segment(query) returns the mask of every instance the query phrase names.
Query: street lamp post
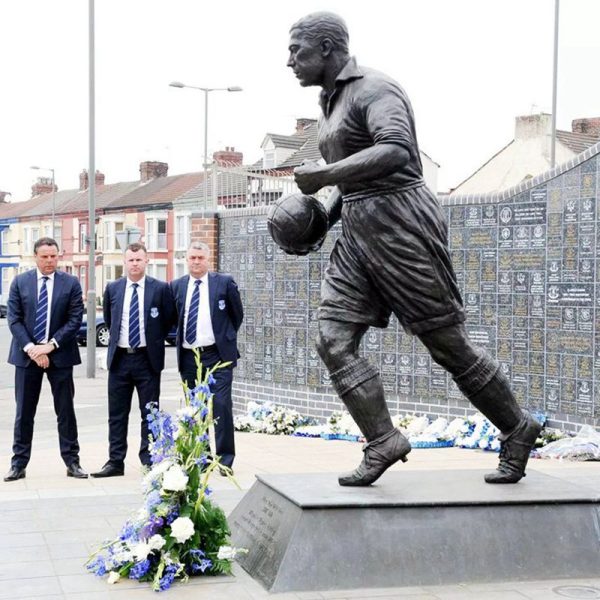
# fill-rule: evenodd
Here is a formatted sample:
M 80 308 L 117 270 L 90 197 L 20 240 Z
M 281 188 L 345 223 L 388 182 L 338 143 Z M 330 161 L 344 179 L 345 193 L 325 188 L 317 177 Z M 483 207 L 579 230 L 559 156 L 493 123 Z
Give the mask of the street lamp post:
M 52 186 L 52 208 L 51 206 L 52 214 L 51 236 L 54 240 L 55 232 L 55 190 L 56 192 L 55 185 L 55 172 L 53 168 L 44 167 L 36 166 L 29 167 L 34 170 L 43 170 L 51 172 L 52 176 L 51 182 Z
M 204 159 L 203 163 L 204 183 L 204 208 L 207 209 L 208 197 L 208 115 L 208 96 L 209 92 L 216 91 L 239 92 L 243 89 L 239 86 L 232 86 L 221 88 L 210 88 L 187 85 L 178 81 L 172 81 L 169 85 L 176 88 L 186 88 L 199 90 L 204 92 Z

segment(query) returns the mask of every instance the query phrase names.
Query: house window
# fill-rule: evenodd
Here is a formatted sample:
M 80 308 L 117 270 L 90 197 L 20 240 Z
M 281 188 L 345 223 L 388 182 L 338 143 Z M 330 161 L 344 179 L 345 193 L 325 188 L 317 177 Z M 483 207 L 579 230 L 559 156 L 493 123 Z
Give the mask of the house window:
M 264 154 L 264 158 L 263 165 L 265 169 L 274 168 L 276 165 L 275 155 L 275 151 L 273 150 L 268 150 L 270 151 L 265 150 Z
M 176 217 L 175 222 L 175 227 L 176 239 L 175 250 L 186 250 L 188 246 L 189 242 L 190 221 L 190 217 L 186 215 L 181 215 Z
M 3 294 L 8 294 L 9 289 L 12 278 L 13 272 L 13 267 L 5 267 L 1 269 L 2 273 L 1 290 Z
M 57 242 L 59 250 L 60 252 L 62 249 L 62 225 L 55 225 L 54 232 L 54 237 L 53 239 Z
M 174 278 L 178 278 L 183 276 L 185 273 L 185 264 L 182 262 L 177 261 L 179 262 L 175 262 L 174 267 Z
M 108 265 L 104 267 L 104 277 L 106 283 L 113 281 L 122 277 L 123 273 L 123 265 Z
M 24 253 L 27 255 L 32 255 L 35 242 L 39 239 L 39 228 L 35 227 L 24 227 Z
M 86 267 L 84 266 L 80 266 L 79 269 L 79 279 L 81 287 L 83 291 L 83 295 L 85 296 L 86 295 L 87 285 L 87 274 Z
M 0 234 L 1 245 L 1 249 L 0 251 L 2 255 L 6 255 L 10 254 L 8 235 L 9 229 L 3 229 Z
M 79 223 L 79 251 L 84 252 L 86 248 L 87 244 L 87 223 Z
M 159 264 L 153 263 L 155 264 L 149 264 L 147 268 L 147 272 L 150 276 L 162 281 L 167 281 L 167 264 Z
M 154 217 L 146 219 L 146 246 L 148 251 L 167 251 L 167 238 L 166 234 L 167 228 L 167 218 L 158 218 Z
M 123 231 L 124 224 L 123 222 L 107 221 L 104 224 L 104 232 L 103 247 L 104 251 L 113 252 L 117 250 L 118 246 L 116 238 L 116 233 Z

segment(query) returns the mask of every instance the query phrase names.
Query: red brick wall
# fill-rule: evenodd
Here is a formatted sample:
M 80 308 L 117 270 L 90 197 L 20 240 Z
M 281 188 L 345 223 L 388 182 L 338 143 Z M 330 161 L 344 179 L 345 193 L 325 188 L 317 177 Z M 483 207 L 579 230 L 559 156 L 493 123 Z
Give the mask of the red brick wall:
M 207 215 L 199 217 L 192 217 L 191 224 L 190 241 L 200 241 L 206 243 L 210 248 L 211 253 L 210 270 L 217 271 L 218 263 L 218 219 L 216 214 L 214 215 Z

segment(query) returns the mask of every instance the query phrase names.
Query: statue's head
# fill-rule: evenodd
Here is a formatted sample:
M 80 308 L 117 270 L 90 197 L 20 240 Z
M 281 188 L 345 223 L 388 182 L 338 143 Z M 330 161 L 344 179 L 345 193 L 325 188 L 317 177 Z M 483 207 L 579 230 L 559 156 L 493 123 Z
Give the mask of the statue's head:
M 308 15 L 293 24 L 290 29 L 289 54 L 287 65 L 293 70 L 301 85 L 305 86 L 322 85 L 327 69 L 332 57 L 337 56 L 347 57 L 349 53 L 349 37 L 347 27 L 343 19 L 334 13 L 326 12 L 316 12 Z

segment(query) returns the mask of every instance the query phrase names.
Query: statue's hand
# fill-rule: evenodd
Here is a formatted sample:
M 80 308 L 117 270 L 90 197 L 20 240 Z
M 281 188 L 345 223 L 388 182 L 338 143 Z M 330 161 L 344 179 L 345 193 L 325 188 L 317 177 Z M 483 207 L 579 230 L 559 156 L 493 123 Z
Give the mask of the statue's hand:
M 304 250 L 297 250 L 290 248 L 281 248 L 285 253 L 289 255 L 301 256 L 305 256 L 312 252 L 318 251 L 323 244 L 326 238 L 326 233 L 321 239 L 308 249 Z
M 304 194 L 313 194 L 315 193 L 327 184 L 324 177 L 322 166 L 315 161 L 304 163 L 294 169 L 294 177 L 297 185 Z

